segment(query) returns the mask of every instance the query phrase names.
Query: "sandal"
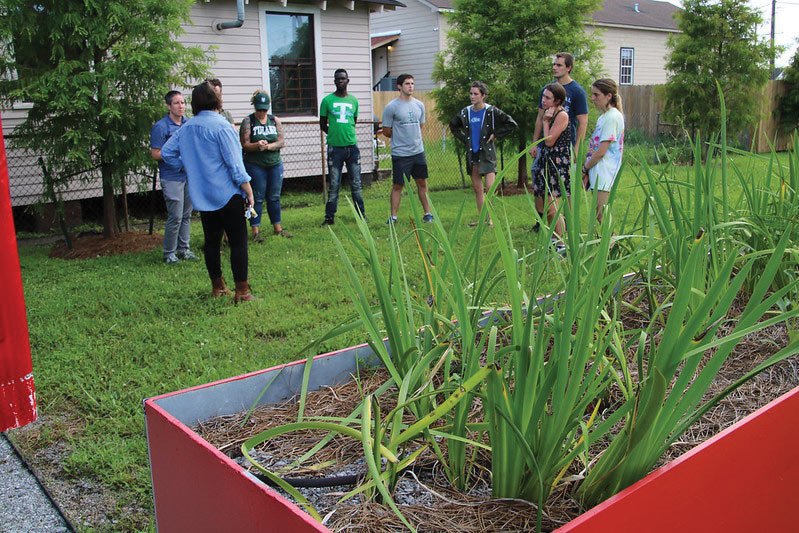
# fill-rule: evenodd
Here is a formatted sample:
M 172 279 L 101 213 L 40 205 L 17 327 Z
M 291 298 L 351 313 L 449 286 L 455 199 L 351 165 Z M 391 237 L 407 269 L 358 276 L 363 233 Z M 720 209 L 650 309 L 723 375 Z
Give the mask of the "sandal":
M 287 238 L 292 238 L 293 236 L 293 234 L 291 234 L 285 231 L 286 230 L 282 230 L 280 231 L 275 233 L 276 236 L 281 236 Z
M 263 243 L 264 241 L 263 235 L 260 232 L 254 235 L 253 236 L 253 242 L 258 243 Z

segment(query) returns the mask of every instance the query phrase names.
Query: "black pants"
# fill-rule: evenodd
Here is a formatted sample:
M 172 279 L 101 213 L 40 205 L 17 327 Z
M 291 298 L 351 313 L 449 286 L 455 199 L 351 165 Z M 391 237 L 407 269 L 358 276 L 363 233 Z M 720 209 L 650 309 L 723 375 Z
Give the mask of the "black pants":
M 220 248 L 223 232 L 227 234 L 230 248 L 230 261 L 234 282 L 247 281 L 248 277 L 248 257 L 246 221 L 244 217 L 244 198 L 239 194 L 235 194 L 224 207 L 216 211 L 200 212 L 201 221 L 204 234 L 204 256 L 207 270 L 211 279 L 222 277 Z

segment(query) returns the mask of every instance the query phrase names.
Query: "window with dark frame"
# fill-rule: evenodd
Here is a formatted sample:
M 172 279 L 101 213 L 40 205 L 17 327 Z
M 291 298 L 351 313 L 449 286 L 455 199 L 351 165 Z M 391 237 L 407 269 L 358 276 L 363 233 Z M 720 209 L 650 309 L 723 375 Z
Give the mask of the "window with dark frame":
M 313 15 L 300 13 L 286 13 L 266 12 L 266 22 L 267 44 L 269 56 L 269 79 L 273 113 L 277 115 L 306 115 L 315 116 L 317 111 L 316 72 Z
M 633 85 L 634 76 L 633 78 L 634 71 L 634 48 L 621 47 L 620 52 L 620 62 L 619 85 Z

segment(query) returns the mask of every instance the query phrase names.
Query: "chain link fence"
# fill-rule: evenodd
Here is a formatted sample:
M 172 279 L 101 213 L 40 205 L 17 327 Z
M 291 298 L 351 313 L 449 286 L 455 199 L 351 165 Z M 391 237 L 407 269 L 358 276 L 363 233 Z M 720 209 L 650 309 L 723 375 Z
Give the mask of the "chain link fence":
M 79 227 L 96 225 L 102 222 L 102 182 L 98 171 L 75 176 L 56 188 L 47 191 L 44 176 L 45 168 L 39 154 L 13 147 L 14 135 L 6 135 L 7 153 L 12 203 L 17 231 L 46 233 L 59 226 L 59 215 L 70 230 Z M 317 121 L 283 121 L 286 145 L 281 151 L 285 174 L 284 193 L 290 194 L 292 190 L 319 190 L 319 205 L 324 205 L 327 169 L 325 137 Z M 431 120 L 422 127 L 426 155 L 430 172 L 430 189 L 435 190 L 471 187 L 471 180 L 464 163 L 464 149 L 440 123 Z M 154 169 L 151 173 L 133 174 L 126 177 L 124 192 L 121 183 L 116 184 L 117 221 L 121 230 L 148 224 L 154 216 L 160 222 L 166 217 L 165 205 Z M 361 165 L 366 182 L 391 179 L 390 140 L 382 136 L 379 121 L 358 121 L 356 128 L 357 143 L 361 151 Z M 503 153 L 501 149 L 498 167 L 502 165 Z M 345 171 L 343 179 L 346 183 L 348 179 Z

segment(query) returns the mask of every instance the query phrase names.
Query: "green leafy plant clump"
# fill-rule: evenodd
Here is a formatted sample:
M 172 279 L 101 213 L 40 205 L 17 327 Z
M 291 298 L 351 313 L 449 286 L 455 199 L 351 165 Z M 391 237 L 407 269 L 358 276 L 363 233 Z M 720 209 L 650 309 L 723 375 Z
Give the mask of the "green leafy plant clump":
M 437 216 L 433 225 L 422 224 L 420 209 L 412 199 L 412 228 L 404 234 L 391 229 L 389 255 L 381 257 L 369 228 L 359 221 L 357 234 L 343 229 L 344 241 L 333 235 L 359 316 L 352 324 L 366 329 L 370 345 L 388 370 L 389 382 L 397 390 L 398 406 L 383 416 L 377 394 L 364 397 L 359 409 L 332 425 L 311 418 L 252 438 L 243 447 L 244 452 L 284 431 L 318 426 L 361 441 L 369 471 L 365 483 L 343 497 L 369 495 L 391 507 L 412 530 L 392 494 L 400 470 L 411 465 L 427 449 L 434 453 L 454 487 L 465 491 L 480 467 L 475 463 L 475 447 L 489 449 L 493 497 L 526 499 L 537 505 L 539 530 L 544 504 L 570 467 L 583 472 L 574 495 L 586 506 L 592 506 L 645 476 L 674 441 L 717 402 L 759 372 L 799 352 L 799 343 L 793 341 L 710 399 L 705 396 L 718 371 L 741 339 L 766 327 L 796 319 L 799 309 L 795 304 L 799 278 L 785 272 L 795 272 L 797 253 L 790 245 L 797 234 L 796 222 L 787 221 L 779 235 L 756 249 L 744 243 L 758 225 L 765 225 L 762 210 L 786 213 L 785 200 L 793 195 L 799 165 L 792 163 L 780 182 L 784 192 L 765 198 L 749 187 L 741 170 L 729 161 L 724 128 L 708 145 L 719 155 L 691 168 L 685 180 L 670 179 L 676 167 L 669 165 L 657 171 L 643 161 L 633 171 L 646 200 L 639 216 L 622 224 L 630 233 L 616 236 L 611 209 L 618 191 L 614 189 L 601 224 L 593 218 L 597 197 L 575 186 L 561 208 L 567 224 L 565 260 L 554 254 L 549 243 L 552 231 L 540 231 L 529 252 L 519 251 L 493 187 L 485 207 L 497 227 L 491 229 L 484 220 L 470 235 L 460 232 L 460 215 L 449 230 Z M 648 327 L 631 331 L 623 325 L 622 310 L 631 307 L 648 316 Z M 740 177 L 749 203 L 728 198 L 729 167 Z M 643 290 L 632 303 L 623 297 L 631 285 Z M 413 264 L 425 274 L 414 284 L 407 273 Z M 359 275 L 353 265 L 363 260 L 369 267 L 367 279 Z M 376 300 L 369 299 L 366 279 L 374 283 Z M 693 147 L 697 162 L 703 145 L 698 137 Z M 730 314 L 736 300 L 746 302 L 739 313 Z M 535 298 L 554 285 L 554 296 Z M 604 401 L 612 389 L 618 392 L 616 401 Z M 610 443 L 598 452 L 597 443 Z

